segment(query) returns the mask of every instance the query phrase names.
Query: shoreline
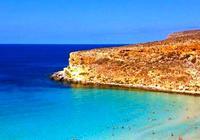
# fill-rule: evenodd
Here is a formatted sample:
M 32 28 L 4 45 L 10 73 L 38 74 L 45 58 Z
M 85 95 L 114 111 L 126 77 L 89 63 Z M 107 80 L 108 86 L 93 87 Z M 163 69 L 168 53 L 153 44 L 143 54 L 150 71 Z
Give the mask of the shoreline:
M 62 77 L 62 78 L 58 80 L 57 77 L 55 80 L 56 75 L 60 75 L 60 73 L 61 71 L 57 72 L 56 72 L 50 76 L 52 80 L 54 80 L 62 83 L 71 85 L 73 87 L 81 87 L 86 88 L 84 87 L 95 88 L 103 88 L 110 89 L 108 88 L 118 89 L 135 90 L 144 91 L 159 92 L 171 94 L 175 94 L 191 96 L 195 96 L 200 97 L 200 92 L 184 91 L 162 89 L 160 87 L 160 89 L 158 88 L 139 85 L 134 85 L 126 84 L 128 85 L 123 84 L 111 83 L 101 83 L 89 81 L 76 81 L 76 80 L 65 77 Z
M 117 87 L 123 88 L 127 88 L 140 89 L 148 91 L 172 93 L 189 95 L 196 96 L 200 96 L 200 30 L 195 30 L 191 31 L 187 31 L 170 34 L 167 39 L 159 41 L 150 42 L 146 43 L 142 43 L 118 47 L 102 48 L 82 51 L 72 52 L 70 54 L 69 61 L 69 65 L 62 70 L 52 74 L 51 78 L 56 81 L 67 82 L 73 84 L 78 84 L 94 86 Z

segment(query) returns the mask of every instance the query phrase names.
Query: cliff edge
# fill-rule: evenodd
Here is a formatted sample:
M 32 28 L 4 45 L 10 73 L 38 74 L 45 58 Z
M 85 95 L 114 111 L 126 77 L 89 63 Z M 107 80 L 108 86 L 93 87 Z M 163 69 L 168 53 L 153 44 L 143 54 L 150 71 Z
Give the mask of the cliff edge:
M 193 30 L 191 31 L 187 31 L 174 33 L 168 36 L 166 40 L 130 45 L 119 47 L 106 48 L 87 50 L 89 51 L 79 51 L 70 53 L 69 66 L 65 68 L 61 71 L 57 72 L 52 75 L 52 79 L 59 81 L 67 82 L 72 83 L 76 83 L 90 85 L 100 85 L 115 86 L 132 88 L 136 88 L 148 90 L 171 92 L 181 93 L 183 94 L 200 95 L 200 30 Z

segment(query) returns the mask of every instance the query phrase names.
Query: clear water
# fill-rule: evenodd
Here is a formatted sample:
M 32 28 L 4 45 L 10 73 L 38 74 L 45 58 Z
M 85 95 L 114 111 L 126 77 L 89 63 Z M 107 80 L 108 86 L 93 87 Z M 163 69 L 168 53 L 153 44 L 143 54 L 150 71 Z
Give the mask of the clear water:
M 95 140 L 112 140 L 157 139 L 177 139 L 180 137 L 194 139 L 199 139 L 200 117 L 199 113 L 200 107 L 200 98 L 198 97 L 148 92 L 141 91 L 109 89 L 81 88 L 71 88 L 70 86 L 55 82 L 49 79 L 50 74 L 61 69 L 67 65 L 68 53 L 75 50 L 101 47 L 98 45 L 0 45 L 0 139 L 5 140 Z

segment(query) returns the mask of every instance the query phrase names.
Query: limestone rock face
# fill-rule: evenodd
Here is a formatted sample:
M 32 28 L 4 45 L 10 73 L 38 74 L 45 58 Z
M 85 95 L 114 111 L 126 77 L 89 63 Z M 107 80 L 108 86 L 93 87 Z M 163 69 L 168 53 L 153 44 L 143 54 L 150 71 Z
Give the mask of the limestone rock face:
M 90 84 L 107 85 L 134 88 L 140 88 L 150 90 L 164 91 L 171 92 L 186 93 L 196 95 L 200 95 L 200 30 L 190 31 L 180 32 L 169 35 L 166 40 L 130 45 L 119 47 L 108 48 L 94 49 L 86 51 L 82 51 L 74 52 L 70 53 L 69 66 L 62 71 L 53 75 L 52 78 L 56 80 L 67 81 L 73 83 Z

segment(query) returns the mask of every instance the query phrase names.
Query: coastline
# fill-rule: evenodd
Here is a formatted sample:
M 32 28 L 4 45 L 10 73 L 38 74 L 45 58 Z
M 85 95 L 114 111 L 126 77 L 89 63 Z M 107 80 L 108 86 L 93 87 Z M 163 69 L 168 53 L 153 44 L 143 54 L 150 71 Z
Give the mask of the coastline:
M 125 88 L 140 89 L 149 91 L 162 92 L 181 94 L 197 96 L 200 96 L 200 84 L 199 86 L 200 78 L 200 69 L 199 65 L 200 61 L 200 29 L 195 31 L 190 31 L 180 32 L 169 35 L 166 40 L 152 42 L 140 44 L 131 45 L 119 47 L 106 48 L 98 49 L 94 49 L 86 51 L 82 51 L 74 52 L 70 53 L 69 66 L 65 68 L 61 71 L 54 73 L 51 77 L 52 79 L 57 81 L 66 82 L 70 84 L 79 84 L 98 87 L 102 86 L 107 87 L 116 87 Z
M 46 51 L 41 51 L 40 47 L 30 46 L 23 52 L 24 48 L 21 46 L 14 49 L 7 48 L 8 52 L 15 54 L 17 59 L 13 59 L 7 55 L 3 57 L 2 61 L 6 59 L 5 64 L 9 64 L 16 63 L 10 67 L 4 67 L 6 71 L 2 68 L 1 82 L 0 86 L 1 94 L 1 114 L 0 123 L 1 129 L 0 138 L 5 139 L 21 139 L 21 135 L 25 139 L 33 138 L 42 139 L 70 139 L 74 138 L 79 139 L 102 139 L 106 140 L 115 139 L 151 139 L 176 139 L 181 136 L 185 139 L 198 139 L 199 137 L 200 124 L 198 114 L 193 118 L 194 113 L 199 113 L 200 98 L 195 96 L 182 96 L 174 94 L 166 94 L 158 92 L 150 92 L 128 88 L 127 90 L 114 87 L 113 88 L 105 89 L 99 85 L 93 87 L 95 88 L 82 88 L 83 84 L 74 84 L 70 85 L 59 82 L 51 81 L 46 75 L 66 64 L 62 60 L 66 58 L 66 51 L 70 52 L 68 45 L 58 49 L 58 46 L 50 47 L 44 47 Z M 28 56 L 35 56 L 29 58 L 24 64 L 24 59 Z M 188 120 L 185 122 L 180 122 L 181 118 Z M 37 57 L 39 56 L 45 56 L 45 60 Z M 71 46 L 72 51 L 75 46 Z M 38 63 L 41 59 L 43 63 Z M 177 121 L 181 123 L 173 124 Z M 164 127 L 159 127 L 161 123 Z M 170 133 L 174 134 L 173 138 Z M 189 119 L 185 118 L 189 115 Z M 61 53 L 54 53 L 57 51 Z M 10 73 L 12 69 L 13 74 Z M 4 54 L 2 50 L 1 54 Z
M 93 88 L 91 87 L 100 88 L 112 88 L 116 89 L 114 88 L 121 89 L 127 89 L 148 91 L 157 92 L 162 92 L 172 94 L 174 93 L 179 94 L 193 96 L 199 96 L 200 98 L 200 90 L 199 92 L 191 91 L 174 90 L 165 89 L 154 87 L 145 86 L 139 85 L 124 84 L 112 83 L 100 83 L 89 81 L 77 81 L 74 79 L 69 78 L 68 80 L 65 76 L 65 80 L 57 80 L 55 81 L 57 81 L 69 84 L 70 85 L 72 85 L 72 87 L 89 87 Z M 53 78 L 56 76 L 51 76 L 51 79 L 54 80 L 56 79 Z M 58 73 L 54 73 L 53 75 L 54 75 Z

